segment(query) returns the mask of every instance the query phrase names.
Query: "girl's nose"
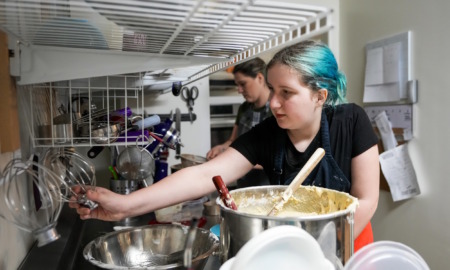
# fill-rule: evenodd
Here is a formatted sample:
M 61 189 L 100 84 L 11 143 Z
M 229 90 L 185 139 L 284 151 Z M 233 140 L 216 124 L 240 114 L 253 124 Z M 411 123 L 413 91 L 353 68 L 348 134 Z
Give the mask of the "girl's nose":
M 281 105 L 279 101 L 278 100 L 277 96 L 272 93 L 271 92 L 270 98 L 270 102 L 269 104 L 271 108 L 279 108 Z

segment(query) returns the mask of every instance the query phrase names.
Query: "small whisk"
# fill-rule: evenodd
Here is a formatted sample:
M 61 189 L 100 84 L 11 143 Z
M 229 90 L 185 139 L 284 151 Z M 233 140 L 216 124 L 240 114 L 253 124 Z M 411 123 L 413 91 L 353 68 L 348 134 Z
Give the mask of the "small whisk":
M 86 192 L 90 189 L 95 189 L 96 184 L 95 169 L 94 165 L 72 149 L 66 148 L 57 149 L 51 148 L 44 154 L 44 165 L 57 175 L 61 184 L 61 199 L 66 202 L 76 202 L 91 209 L 95 209 L 98 204 L 86 198 Z M 77 193 L 73 190 L 75 186 L 81 188 L 81 193 Z

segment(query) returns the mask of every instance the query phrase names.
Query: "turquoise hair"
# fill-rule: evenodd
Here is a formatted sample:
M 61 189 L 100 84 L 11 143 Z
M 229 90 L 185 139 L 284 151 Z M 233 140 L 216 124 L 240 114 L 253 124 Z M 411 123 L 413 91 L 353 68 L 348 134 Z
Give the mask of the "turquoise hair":
M 345 75 L 339 71 L 337 62 L 329 47 L 322 43 L 310 40 L 307 40 L 283 49 L 274 56 L 267 66 L 267 70 L 276 64 L 284 64 L 295 70 L 299 73 L 301 82 L 314 91 L 321 89 L 328 89 L 328 96 L 325 104 L 333 106 L 347 102 L 346 97 L 347 84 Z

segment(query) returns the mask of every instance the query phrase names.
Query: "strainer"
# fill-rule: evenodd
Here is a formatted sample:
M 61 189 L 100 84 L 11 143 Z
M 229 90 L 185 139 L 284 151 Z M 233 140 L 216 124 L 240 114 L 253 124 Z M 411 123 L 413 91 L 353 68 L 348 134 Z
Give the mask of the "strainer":
M 138 143 L 144 139 L 150 142 L 152 142 L 148 136 L 141 135 L 137 138 L 135 146 L 127 146 L 119 155 L 117 159 L 117 169 L 124 178 L 128 180 L 140 180 L 144 186 L 147 186 L 145 179 L 149 177 L 154 171 L 154 159 L 152 154 L 144 147 L 140 147 Z

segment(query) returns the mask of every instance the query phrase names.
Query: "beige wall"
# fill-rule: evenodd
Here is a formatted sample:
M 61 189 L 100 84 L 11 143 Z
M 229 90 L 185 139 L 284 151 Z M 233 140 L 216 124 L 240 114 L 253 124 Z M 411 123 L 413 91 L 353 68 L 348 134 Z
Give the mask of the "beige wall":
M 450 113 L 447 108 L 450 97 L 448 86 L 450 55 L 449 57 L 450 39 L 448 35 L 450 0 L 340 0 L 340 47 L 341 65 L 348 78 L 349 100 L 362 104 L 365 56 L 364 47 L 366 43 L 409 30 L 412 30 L 412 77 L 419 80 L 419 102 L 413 106 L 413 127 L 414 138 L 408 146 L 422 192 L 422 194 L 409 200 L 393 203 L 390 193 L 381 192 L 379 206 L 373 220 L 375 240 L 389 240 L 398 241 L 410 246 L 422 255 L 432 269 L 448 269 L 448 256 L 450 252 L 450 219 L 448 197 L 450 186 L 450 172 L 449 159 L 446 154 L 450 151 L 448 140 L 450 136 Z

